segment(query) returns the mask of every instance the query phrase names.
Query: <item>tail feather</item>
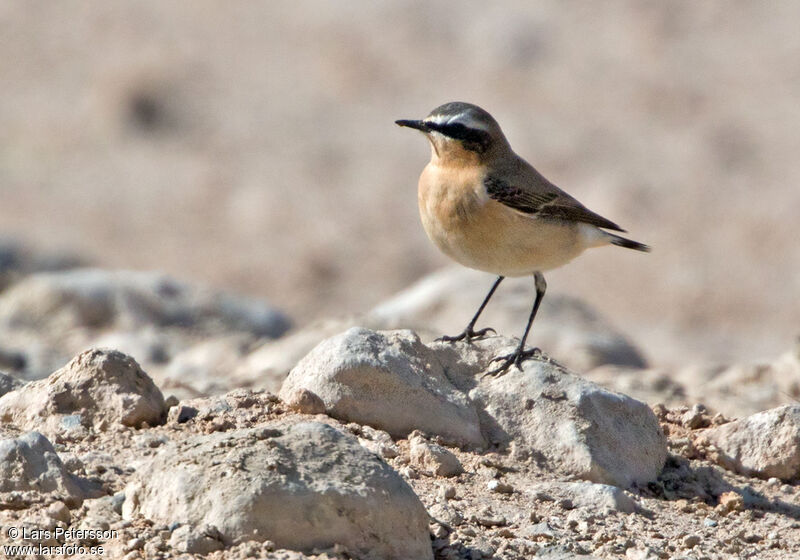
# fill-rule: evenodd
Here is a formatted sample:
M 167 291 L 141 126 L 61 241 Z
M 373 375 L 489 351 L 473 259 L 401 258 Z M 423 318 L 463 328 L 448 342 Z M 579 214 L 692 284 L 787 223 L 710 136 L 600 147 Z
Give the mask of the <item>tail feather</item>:
M 644 252 L 650 252 L 651 248 L 644 244 L 613 234 L 607 232 L 611 237 L 611 243 L 614 245 L 626 248 Z

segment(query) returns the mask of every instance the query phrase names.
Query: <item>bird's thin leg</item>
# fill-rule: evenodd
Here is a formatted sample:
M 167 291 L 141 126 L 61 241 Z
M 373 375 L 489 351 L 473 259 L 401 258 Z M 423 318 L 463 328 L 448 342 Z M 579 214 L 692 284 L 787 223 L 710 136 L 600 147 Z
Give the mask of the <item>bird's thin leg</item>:
M 546 290 L 547 286 L 544 276 L 539 272 L 534 273 L 536 291 L 536 298 L 525 329 L 523 335 L 517 348 L 513 353 L 494 358 L 491 362 L 500 361 L 500 367 L 490 371 L 485 374 L 493 376 L 502 374 L 513 364 L 520 370 L 522 362 L 529 358 L 541 353 L 540 348 L 534 348 L 529 350 L 525 350 L 525 346 L 526 340 Z
M 454 336 L 443 336 L 437 339 L 437 341 L 452 342 L 464 339 L 469 340 L 483 336 L 490 332 L 497 332 L 491 328 L 482 329 L 478 331 L 474 331 L 474 327 L 479 317 L 488 303 L 497 288 L 505 277 L 503 276 L 498 276 L 498 277 L 472 319 L 468 324 L 464 331 L 458 335 Z

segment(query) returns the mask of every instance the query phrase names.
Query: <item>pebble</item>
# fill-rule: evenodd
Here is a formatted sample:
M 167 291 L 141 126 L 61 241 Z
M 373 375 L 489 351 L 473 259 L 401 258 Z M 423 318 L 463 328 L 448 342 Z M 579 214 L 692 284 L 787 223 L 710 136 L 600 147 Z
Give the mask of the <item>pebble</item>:
M 131 551 L 140 550 L 144 547 L 145 541 L 141 538 L 137 537 L 131 539 L 127 542 L 125 547 L 125 551 L 129 552 Z
M 480 516 L 474 517 L 474 521 L 479 524 L 486 527 L 504 526 L 507 524 L 507 520 L 501 516 L 494 516 L 482 514 Z
M 725 513 L 733 511 L 742 511 L 744 508 L 744 501 L 741 495 L 732 491 L 722 493 L 719 497 L 719 504 L 716 508 Z
M 445 500 L 450 500 L 456 498 L 456 490 L 454 486 L 450 485 L 439 486 L 439 495 L 440 499 Z
M 524 531 L 524 536 L 531 539 L 541 539 L 539 538 L 551 539 L 555 536 L 553 531 L 547 522 L 541 522 L 531 526 Z
M 574 509 L 574 505 L 571 499 L 566 498 L 564 499 L 559 500 L 558 504 L 560 508 L 566 510 L 570 510 Z
M 64 503 L 60 501 L 56 501 L 49 506 L 46 511 L 46 515 L 50 518 L 57 521 L 61 521 L 65 523 L 69 523 L 71 516 L 70 511 Z
M 710 517 L 706 517 L 703 522 L 705 527 L 716 527 L 718 526 L 718 522 Z
M 438 523 L 433 523 L 430 528 L 430 534 L 436 539 L 443 539 L 448 536 L 449 532 L 447 528 L 442 525 Z
M 701 537 L 697 535 L 687 535 L 683 540 L 683 545 L 687 548 L 693 548 L 701 542 Z
M 404 466 L 406 467 L 401 467 L 398 471 L 401 476 L 408 479 L 418 479 L 419 477 L 418 473 L 413 468 L 409 466 Z
M 707 410 L 703 404 L 695 404 L 692 408 L 682 415 L 681 422 L 686 428 L 695 429 L 707 426 L 709 423 L 705 417 Z
M 491 491 L 497 493 L 506 494 L 510 494 L 514 492 L 513 486 L 499 481 L 495 479 L 488 481 L 487 488 Z

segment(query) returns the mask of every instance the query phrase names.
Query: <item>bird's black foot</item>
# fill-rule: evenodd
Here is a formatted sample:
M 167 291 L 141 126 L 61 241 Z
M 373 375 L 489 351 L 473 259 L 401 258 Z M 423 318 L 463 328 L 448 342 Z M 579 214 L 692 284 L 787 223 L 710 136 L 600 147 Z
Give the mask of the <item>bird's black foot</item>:
M 454 336 L 443 336 L 436 339 L 437 342 L 456 342 L 462 340 L 469 342 L 473 339 L 484 337 L 489 332 L 497 334 L 493 328 L 486 328 L 475 331 L 471 328 L 467 328 L 465 331 L 458 335 Z
M 496 368 L 485 373 L 484 376 L 498 376 L 503 375 L 512 364 L 522 371 L 522 364 L 525 360 L 542 355 L 540 348 L 535 348 L 527 350 L 523 350 L 522 348 L 519 348 L 512 353 L 494 358 L 490 363 L 498 362 L 502 363 Z

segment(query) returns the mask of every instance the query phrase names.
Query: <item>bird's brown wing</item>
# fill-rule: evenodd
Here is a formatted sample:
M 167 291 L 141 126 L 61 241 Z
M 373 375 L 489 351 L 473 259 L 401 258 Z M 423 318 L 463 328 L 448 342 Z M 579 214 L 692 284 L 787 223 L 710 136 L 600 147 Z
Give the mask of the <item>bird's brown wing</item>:
M 590 224 L 602 228 L 625 232 L 618 225 L 588 209 L 575 199 L 550 183 L 534 171 L 537 175 L 530 177 L 540 183 L 536 187 L 515 185 L 510 181 L 496 176 L 488 175 L 484 180 L 484 185 L 489 197 L 517 211 L 543 218 L 550 218 Z

